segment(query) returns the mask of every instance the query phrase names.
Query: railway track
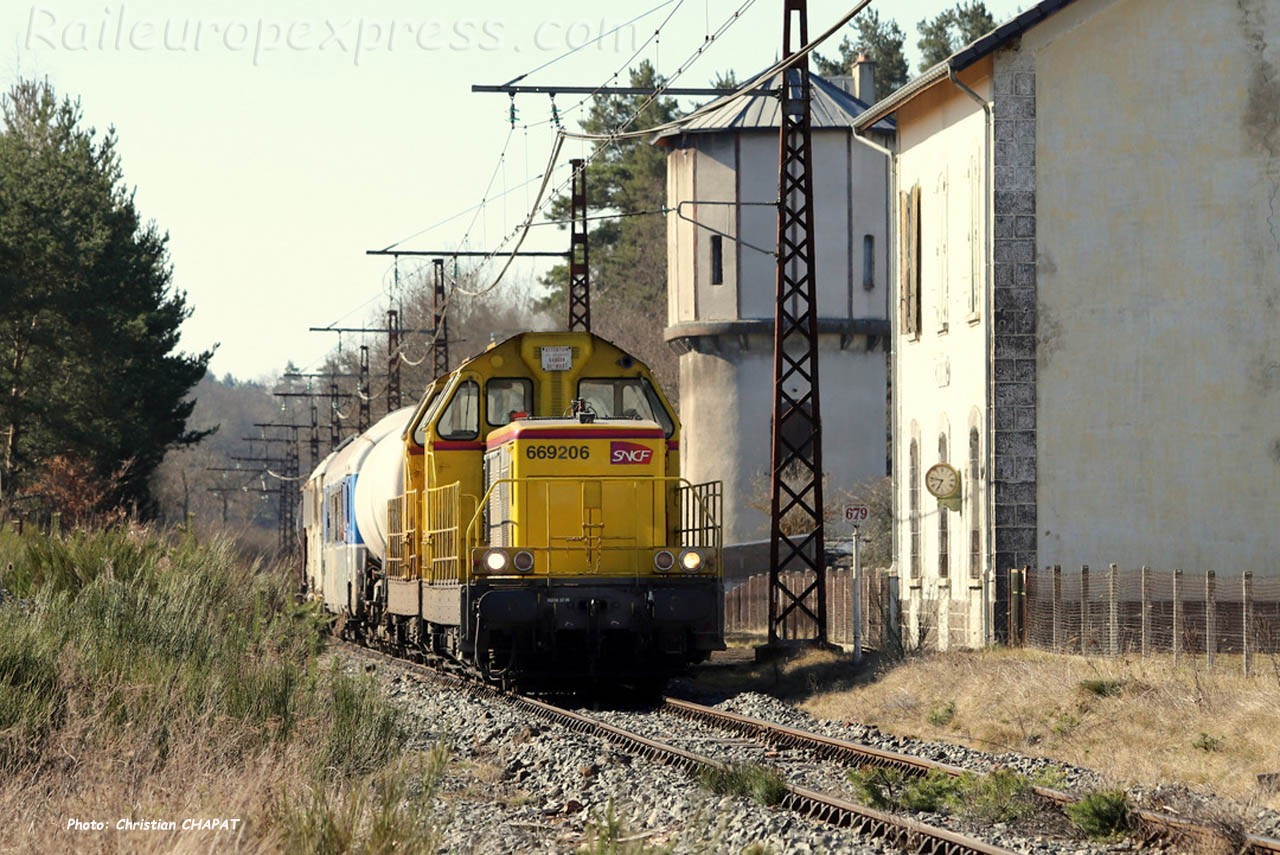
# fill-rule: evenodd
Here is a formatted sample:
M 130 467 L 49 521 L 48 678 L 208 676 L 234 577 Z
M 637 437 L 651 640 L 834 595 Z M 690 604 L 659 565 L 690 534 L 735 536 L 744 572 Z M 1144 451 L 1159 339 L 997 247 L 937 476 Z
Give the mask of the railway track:
M 484 699 L 507 703 L 527 715 L 556 724 L 571 732 L 593 736 L 618 745 L 654 763 L 676 768 L 695 776 L 703 770 L 729 771 L 728 763 L 546 701 L 504 691 L 481 683 L 462 673 L 446 671 L 368 647 L 343 642 L 344 647 L 396 664 L 440 685 L 466 690 Z M 971 771 L 949 764 L 810 732 L 680 699 L 664 697 L 658 711 L 749 739 L 775 750 L 801 750 L 818 759 L 853 768 L 881 767 L 916 776 L 935 772 L 957 777 Z M 788 782 L 779 807 L 885 842 L 904 851 L 924 853 L 1008 853 L 1013 851 L 945 828 L 853 803 L 840 796 Z M 1228 842 L 1232 851 L 1262 855 L 1280 855 L 1280 839 L 1248 834 L 1241 839 L 1229 840 L 1217 828 L 1141 807 L 1132 811 L 1139 845 L 1158 843 L 1185 847 L 1197 851 L 1218 851 Z M 1060 810 L 1078 801 L 1075 795 L 1036 785 L 1032 790 L 1038 798 Z
M 1014 855 L 1012 850 L 907 817 L 895 815 L 858 805 L 838 796 L 787 783 L 778 807 L 849 830 L 859 835 L 880 840 L 902 851 L 934 855 Z M 703 770 L 730 771 L 728 764 L 658 739 L 654 739 L 548 702 L 507 692 L 373 649 L 343 643 L 364 655 L 383 659 L 435 682 L 466 690 L 481 697 L 511 705 L 526 715 L 556 724 L 572 732 L 605 740 L 650 761 L 696 775 Z
M 752 738 L 776 748 L 805 750 L 818 757 L 852 767 L 882 767 L 913 775 L 922 775 L 934 772 L 955 776 L 965 774 L 967 770 L 947 764 L 809 732 L 675 698 L 664 698 L 662 708 L 664 712 Z M 1214 828 L 1155 811 L 1136 808 L 1131 814 L 1138 826 L 1138 834 L 1144 843 L 1160 842 L 1208 847 L 1228 841 Z M 1238 851 L 1262 855 L 1277 855 L 1280 851 L 1280 839 L 1247 834 Z M 1037 786 L 1032 789 L 1037 797 L 1059 808 L 1064 808 L 1078 801 L 1076 797 L 1058 790 Z

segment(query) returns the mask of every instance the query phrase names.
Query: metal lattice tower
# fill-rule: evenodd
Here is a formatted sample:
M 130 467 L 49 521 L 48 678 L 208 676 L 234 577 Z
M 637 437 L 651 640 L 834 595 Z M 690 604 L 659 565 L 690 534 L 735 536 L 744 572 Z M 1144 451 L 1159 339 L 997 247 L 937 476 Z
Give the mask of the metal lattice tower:
M 436 258 L 434 262 L 433 326 L 434 377 L 440 377 L 449 372 L 449 347 L 446 311 L 446 299 L 444 259 Z
M 568 319 L 567 330 L 572 331 L 591 331 L 587 220 L 587 193 L 585 160 L 574 158 L 571 162 L 573 172 L 571 196 L 571 240 L 569 258 Z
M 296 490 L 292 489 L 299 477 L 298 427 L 292 427 L 285 456 L 285 480 L 280 489 L 281 543 L 281 551 L 287 557 L 293 557 L 297 552 L 297 520 L 296 515 L 298 508 Z
M 393 308 L 387 311 L 388 361 L 387 414 L 401 408 L 401 398 L 400 367 L 401 363 L 400 348 L 400 333 L 399 312 Z
M 784 0 L 783 57 L 796 57 L 785 69 L 781 94 L 778 243 L 774 345 L 774 396 L 772 421 L 769 646 L 776 646 L 789 618 L 797 611 L 814 622 L 818 644 L 827 641 L 817 314 L 816 298 L 809 65 L 807 55 L 795 56 L 798 48 L 808 42 L 806 0 Z M 812 581 L 795 583 L 782 575 L 788 571 L 811 571 Z
M 310 462 L 309 472 L 315 470 L 320 460 L 320 436 L 318 416 L 318 408 L 314 395 L 309 401 L 310 415 L 309 458 Z
M 370 423 L 370 385 L 369 378 L 370 374 L 368 346 L 361 344 L 360 349 L 358 383 L 358 432 L 363 433 L 369 429 Z
M 341 395 L 335 378 L 331 378 L 329 387 L 330 409 L 330 450 L 335 450 L 341 441 L 340 407 L 339 402 Z

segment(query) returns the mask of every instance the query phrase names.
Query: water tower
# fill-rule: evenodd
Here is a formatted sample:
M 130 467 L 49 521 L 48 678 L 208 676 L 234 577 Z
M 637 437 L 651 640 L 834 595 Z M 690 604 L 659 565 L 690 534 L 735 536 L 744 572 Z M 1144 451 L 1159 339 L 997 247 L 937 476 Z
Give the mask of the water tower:
M 684 477 L 695 483 L 718 479 L 725 483 L 725 544 L 744 546 L 725 552 L 729 571 L 765 569 L 758 550 L 745 545 L 767 540 L 771 433 L 773 320 L 775 313 L 779 112 L 778 98 L 767 93 L 744 94 L 661 135 L 656 143 L 668 149 L 668 340 L 679 352 L 680 415 L 687 428 L 681 453 Z M 835 503 L 846 488 L 887 474 L 888 216 L 889 175 L 886 157 L 853 137 L 852 121 L 874 101 L 871 63 L 856 63 L 852 78 L 812 77 L 813 172 L 821 394 L 826 495 Z M 885 146 L 892 137 L 893 124 L 882 121 L 872 131 L 871 141 Z M 780 74 L 759 88 L 778 89 Z

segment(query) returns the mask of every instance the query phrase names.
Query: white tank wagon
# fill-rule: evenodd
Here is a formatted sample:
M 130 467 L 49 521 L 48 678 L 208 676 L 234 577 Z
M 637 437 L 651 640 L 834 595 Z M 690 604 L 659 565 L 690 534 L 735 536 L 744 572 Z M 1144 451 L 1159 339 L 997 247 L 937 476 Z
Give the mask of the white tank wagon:
M 353 612 L 360 599 L 360 587 L 370 557 L 380 564 L 386 555 L 386 502 L 403 492 L 403 433 L 415 408 L 405 407 L 384 417 L 364 433 L 348 440 L 322 461 L 310 475 L 303 489 L 303 519 L 306 532 L 305 581 L 310 595 L 323 599 L 327 609 L 336 613 Z

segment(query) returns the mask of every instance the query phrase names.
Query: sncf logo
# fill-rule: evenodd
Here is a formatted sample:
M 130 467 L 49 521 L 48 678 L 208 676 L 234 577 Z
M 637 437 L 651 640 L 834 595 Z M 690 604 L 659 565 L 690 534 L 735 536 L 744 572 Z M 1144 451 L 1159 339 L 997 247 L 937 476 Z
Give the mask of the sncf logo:
M 653 457 L 653 450 L 640 444 L 623 441 L 612 441 L 610 445 L 610 463 L 615 464 L 647 464 L 651 462 Z

